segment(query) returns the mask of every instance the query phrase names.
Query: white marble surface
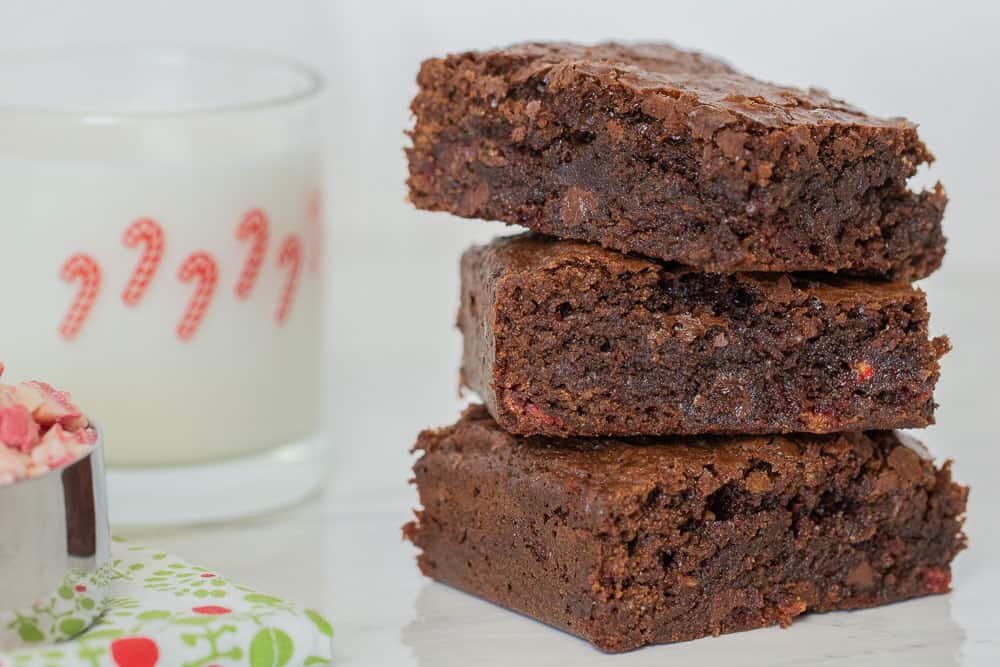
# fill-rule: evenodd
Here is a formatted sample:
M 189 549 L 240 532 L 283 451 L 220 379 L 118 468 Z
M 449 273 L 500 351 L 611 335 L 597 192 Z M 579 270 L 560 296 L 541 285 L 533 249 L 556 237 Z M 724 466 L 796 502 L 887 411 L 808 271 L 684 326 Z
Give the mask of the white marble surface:
M 416 495 L 406 483 L 411 456 L 406 452 L 420 427 L 452 421 L 459 410 L 454 388 L 458 341 L 451 329 L 453 294 L 434 290 L 451 280 L 457 248 L 465 242 L 446 224 L 440 233 L 443 260 L 415 265 L 360 265 L 343 256 L 333 279 L 332 368 L 334 383 L 330 411 L 337 463 L 325 493 L 297 507 L 243 523 L 127 534 L 163 547 L 260 588 L 327 611 L 335 623 L 337 664 L 435 667 L 475 665 L 661 665 L 666 664 L 795 665 L 1000 665 L 1000 537 L 993 514 L 1000 506 L 1000 487 L 995 480 L 1000 453 L 991 423 L 1000 393 L 993 384 L 1000 373 L 995 345 L 1000 318 L 995 291 L 1000 282 L 993 271 L 946 271 L 928 282 L 936 331 L 951 333 L 956 350 L 946 358 L 939 394 L 939 424 L 920 435 L 938 456 L 954 456 L 956 478 L 973 486 L 967 527 L 972 546 L 955 562 L 954 593 L 866 611 L 806 616 L 789 629 L 771 629 L 642 650 L 621 656 L 605 656 L 578 639 L 420 577 L 414 563 L 414 548 L 401 541 L 399 526 L 407 520 Z M 398 281 L 398 275 L 410 273 L 412 281 Z

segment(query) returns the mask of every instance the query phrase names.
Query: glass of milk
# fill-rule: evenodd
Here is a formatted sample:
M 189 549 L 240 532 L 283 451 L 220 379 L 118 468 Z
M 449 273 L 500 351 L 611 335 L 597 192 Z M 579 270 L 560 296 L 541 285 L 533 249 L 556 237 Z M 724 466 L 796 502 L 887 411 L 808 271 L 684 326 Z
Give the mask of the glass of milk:
M 323 221 L 320 184 L 318 103 L 322 80 L 307 68 L 265 55 L 228 51 L 101 48 L 19 52 L 0 56 L 0 272 L 5 316 L 0 331 L 0 359 L 6 364 L 6 382 L 42 377 L 67 390 L 104 427 L 112 520 L 126 524 L 182 523 L 233 518 L 293 503 L 316 489 L 325 478 L 326 443 L 320 428 L 319 407 Z

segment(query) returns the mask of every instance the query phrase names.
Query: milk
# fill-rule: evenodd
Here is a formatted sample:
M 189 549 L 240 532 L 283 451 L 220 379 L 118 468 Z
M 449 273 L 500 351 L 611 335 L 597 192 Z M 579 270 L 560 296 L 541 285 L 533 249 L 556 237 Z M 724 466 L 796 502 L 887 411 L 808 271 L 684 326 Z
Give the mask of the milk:
M 107 113 L 79 85 L 78 100 L 54 111 L 18 66 L 7 78 L 20 83 L 23 99 L 0 100 L 0 277 L 3 287 L 0 357 L 7 367 L 5 382 L 39 378 L 66 389 L 104 429 L 107 462 L 119 470 L 222 462 L 261 453 L 313 436 L 318 425 L 319 345 L 321 326 L 322 208 L 315 109 L 301 72 L 267 71 L 265 96 L 258 101 L 243 88 L 252 85 L 252 68 L 237 61 L 156 61 L 112 77 L 115 59 L 98 57 L 92 68 L 105 73 Z M 237 89 L 239 99 L 228 105 L 218 87 Z M 188 97 L 210 90 L 212 98 L 201 107 Z M 0 91 L 5 85 L 5 68 L 0 63 Z

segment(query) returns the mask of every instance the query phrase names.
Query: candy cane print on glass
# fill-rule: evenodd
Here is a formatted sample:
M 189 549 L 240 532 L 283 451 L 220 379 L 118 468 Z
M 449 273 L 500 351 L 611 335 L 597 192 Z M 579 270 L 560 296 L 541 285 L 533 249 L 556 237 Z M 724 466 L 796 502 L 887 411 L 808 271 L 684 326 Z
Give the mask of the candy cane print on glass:
M 287 275 L 276 315 L 276 321 L 279 325 L 283 324 L 288 317 L 294 302 L 295 293 L 299 280 L 302 256 L 302 243 L 297 235 L 293 234 L 287 237 L 281 247 L 278 262 L 281 267 L 287 267 Z
M 265 259 L 269 240 L 270 224 L 266 213 L 259 209 L 252 209 L 243 218 L 237 229 L 237 240 L 244 242 L 250 241 L 250 247 L 235 289 L 236 296 L 241 299 L 247 299 L 253 289 Z
M 139 260 L 122 294 L 122 300 L 125 305 L 133 307 L 140 303 L 162 260 L 164 249 L 164 235 L 162 227 L 155 220 L 144 218 L 135 221 L 127 227 L 123 237 L 123 244 L 128 248 L 135 248 L 141 245 L 143 250 Z
M 72 283 L 78 281 L 80 285 L 67 313 L 60 326 L 59 330 L 62 337 L 69 342 L 76 338 L 89 315 L 97 298 L 101 283 L 101 270 L 95 259 L 87 254 L 75 254 L 68 259 L 62 267 L 61 276 L 64 281 Z
M 183 283 L 197 282 L 196 287 L 176 331 L 178 338 L 186 342 L 191 340 L 195 334 L 212 300 L 218 280 L 218 270 L 216 261 L 207 252 L 199 251 L 189 256 L 181 265 L 177 275 Z

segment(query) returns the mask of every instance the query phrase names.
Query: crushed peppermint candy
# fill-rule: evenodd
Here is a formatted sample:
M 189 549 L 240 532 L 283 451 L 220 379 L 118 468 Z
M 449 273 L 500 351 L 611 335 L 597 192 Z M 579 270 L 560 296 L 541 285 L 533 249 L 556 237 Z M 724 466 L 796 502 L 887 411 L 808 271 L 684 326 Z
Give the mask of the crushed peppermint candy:
M 69 464 L 87 455 L 96 443 L 97 434 L 79 408 L 73 404 L 68 394 L 38 380 L 12 385 L 0 384 L 0 486 L 36 477 Z M 4 365 L 0 362 L 0 376 Z

